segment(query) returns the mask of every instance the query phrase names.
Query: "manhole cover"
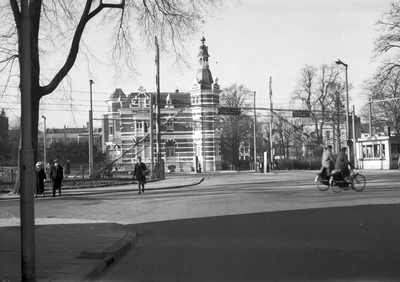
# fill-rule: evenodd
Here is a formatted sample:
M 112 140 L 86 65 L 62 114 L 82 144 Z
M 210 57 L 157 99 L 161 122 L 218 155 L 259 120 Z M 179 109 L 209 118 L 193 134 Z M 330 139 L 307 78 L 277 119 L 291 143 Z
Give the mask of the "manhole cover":
M 76 257 L 78 258 L 87 259 L 104 259 L 108 257 L 110 255 L 108 254 L 99 253 L 91 252 L 85 252 Z

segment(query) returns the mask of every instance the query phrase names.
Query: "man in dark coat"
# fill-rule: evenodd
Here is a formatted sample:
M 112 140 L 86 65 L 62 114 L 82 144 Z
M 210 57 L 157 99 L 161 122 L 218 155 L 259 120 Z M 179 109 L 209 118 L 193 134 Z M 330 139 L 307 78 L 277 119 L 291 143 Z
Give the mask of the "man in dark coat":
M 135 176 L 137 183 L 138 181 L 138 186 L 139 194 L 145 190 L 144 186 L 146 182 L 146 176 L 145 176 L 147 169 L 144 163 L 141 162 L 141 157 L 137 157 L 138 161 L 135 165 L 133 173 L 134 177 Z
M 59 165 L 58 160 L 54 160 L 54 166 L 51 167 L 50 174 L 50 179 L 51 179 L 53 183 L 52 187 L 53 191 L 53 197 L 55 197 L 55 192 L 57 188 L 59 191 L 59 195 L 61 195 L 61 188 L 63 176 L 63 169 L 61 165 Z
M 335 165 L 335 169 L 337 169 L 341 171 L 344 178 L 350 175 L 349 165 L 352 168 L 354 168 L 354 166 L 348 159 L 348 157 L 346 153 L 347 149 L 346 147 L 342 147 L 340 151 L 337 155 Z
M 35 194 L 35 198 L 39 193 L 40 196 L 40 194 L 44 197 L 45 197 L 44 186 L 44 180 L 46 179 L 46 175 L 42 164 L 41 162 L 38 162 L 35 167 L 35 172 L 37 183 L 37 189 Z

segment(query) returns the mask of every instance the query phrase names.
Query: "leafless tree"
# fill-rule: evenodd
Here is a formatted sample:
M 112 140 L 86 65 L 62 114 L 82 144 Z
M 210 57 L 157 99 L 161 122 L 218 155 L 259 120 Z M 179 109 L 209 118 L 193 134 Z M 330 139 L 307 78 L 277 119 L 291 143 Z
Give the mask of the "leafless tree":
M 234 84 L 223 89 L 220 95 L 220 105 L 224 107 L 237 108 L 242 108 L 242 111 L 240 115 L 221 115 L 220 120 L 223 125 L 223 129 L 221 133 L 221 146 L 224 157 L 230 161 L 235 165 L 237 165 L 239 160 L 239 149 L 241 142 L 249 139 L 249 137 L 253 131 L 252 125 L 253 121 L 249 114 L 249 108 L 253 107 L 252 103 L 250 103 L 250 97 L 253 93 L 243 85 Z M 230 159 L 226 157 L 230 155 Z
M 390 3 L 390 9 L 388 12 L 384 12 L 381 17 L 376 23 L 378 30 L 381 34 L 374 40 L 374 58 L 382 57 L 384 55 L 388 55 L 383 58 L 381 67 L 378 70 L 378 76 L 384 77 L 391 73 L 394 70 L 400 68 L 400 54 L 399 50 L 400 46 L 400 3 Z
M 323 133 L 326 126 L 331 123 L 342 124 L 342 120 L 345 120 L 345 115 L 343 109 L 344 103 L 338 103 L 336 102 L 345 100 L 345 83 L 342 78 L 342 70 L 335 65 L 324 64 L 317 68 L 313 66 L 307 65 L 301 69 L 296 88 L 291 99 L 299 101 L 302 108 L 310 111 L 310 118 L 314 128 L 311 133 L 319 143 L 323 144 Z M 320 146 L 317 145 L 315 154 L 319 154 L 321 150 Z M 339 111 L 335 110 L 337 107 L 341 107 Z
M 398 136 L 400 135 L 400 100 L 389 100 L 395 98 L 400 98 L 400 69 L 395 69 L 384 77 L 377 75 L 373 78 L 365 81 L 362 86 L 363 89 L 369 100 L 376 101 L 371 104 L 371 123 L 373 126 L 373 132 L 383 132 L 385 126 L 389 126 L 394 134 Z M 362 114 L 364 118 L 369 119 L 370 113 L 369 115 L 370 105 L 366 104 L 362 110 Z M 388 101 L 381 101 L 386 100 Z
M 91 56 L 91 51 L 83 39 L 89 40 L 94 29 L 99 29 L 104 34 L 110 35 L 109 58 L 117 71 L 117 75 L 124 73 L 128 75 L 135 75 L 136 69 L 132 57 L 137 53 L 139 45 L 143 48 L 150 47 L 154 42 L 154 37 L 158 35 L 160 42 L 160 49 L 172 52 L 176 59 L 176 63 L 185 63 L 185 43 L 193 37 L 198 31 L 205 17 L 222 8 L 225 2 L 230 0 L 144 0 L 140 1 L 132 0 L 82 0 L 78 1 L 62 0 L 55 1 L 47 0 L 30 0 L 29 5 L 31 48 L 31 86 L 32 140 L 36 143 L 38 134 L 39 106 L 41 98 L 52 93 L 68 76 L 69 72 L 78 59 L 86 60 Z M 17 61 L 19 56 L 18 52 L 21 17 L 20 0 L 9 0 L 0 2 L 0 16 L 2 20 L 2 25 L 0 29 L 0 70 L 6 86 L 16 79 L 19 80 L 19 71 Z M 14 191 L 18 192 L 19 186 Z M 35 160 L 38 158 L 35 152 Z

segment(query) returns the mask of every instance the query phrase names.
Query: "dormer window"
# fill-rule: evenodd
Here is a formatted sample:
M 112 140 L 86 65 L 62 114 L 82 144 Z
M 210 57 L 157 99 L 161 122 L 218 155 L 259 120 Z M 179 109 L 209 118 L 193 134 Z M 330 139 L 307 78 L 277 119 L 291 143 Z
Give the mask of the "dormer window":
M 146 106 L 146 98 L 139 98 L 138 100 L 139 104 L 139 108 L 145 108 Z
M 166 98 L 166 104 L 165 108 L 174 108 L 173 103 L 172 105 L 172 100 L 170 96 L 170 94 L 168 94 L 168 96 Z

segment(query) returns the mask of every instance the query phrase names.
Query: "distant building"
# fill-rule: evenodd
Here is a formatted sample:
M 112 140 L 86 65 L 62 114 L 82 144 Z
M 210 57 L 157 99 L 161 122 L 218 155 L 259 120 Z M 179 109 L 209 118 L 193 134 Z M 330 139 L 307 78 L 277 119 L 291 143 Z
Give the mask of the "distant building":
M 239 147 L 239 160 L 251 160 L 250 149 L 250 143 L 246 144 L 245 142 L 241 142 L 241 143 Z
M 46 128 L 46 145 L 48 148 L 51 144 L 56 142 L 61 143 L 67 143 L 74 142 L 81 143 L 88 142 L 89 138 L 89 132 L 88 127 L 76 128 L 69 128 L 66 127 L 62 128 Z M 93 139 L 94 144 L 102 148 L 102 139 L 101 128 L 94 128 Z M 44 132 L 40 131 L 38 137 L 38 144 L 44 144 Z
M 8 144 L 9 140 L 9 134 L 8 136 L 9 130 L 9 119 L 6 115 L 4 110 L 3 108 L 0 114 L 0 144 Z
M 188 92 L 161 92 L 158 104 L 160 111 L 160 143 L 159 150 L 157 150 L 157 135 L 155 134 L 141 142 L 142 139 L 156 129 L 156 106 L 152 108 L 151 105 L 156 105 L 157 98 L 156 93 L 149 93 L 142 87 L 137 91 L 127 95 L 120 89 L 116 89 L 106 101 L 108 108 L 108 113 L 104 115 L 102 129 L 104 141 L 103 146 L 110 160 L 118 158 L 118 164 L 130 168 L 136 161 L 139 155 L 146 164 L 151 163 L 152 155 L 155 162 L 159 151 L 166 170 L 170 167 L 175 167 L 177 171 L 194 171 L 200 167 L 203 171 L 212 171 L 221 170 L 220 141 L 220 130 L 215 126 L 219 120 L 217 113 L 220 90 L 217 79 L 213 80 L 208 61 L 208 47 L 204 44 L 206 38 L 202 37 L 198 56 L 200 65 L 191 88 Z

